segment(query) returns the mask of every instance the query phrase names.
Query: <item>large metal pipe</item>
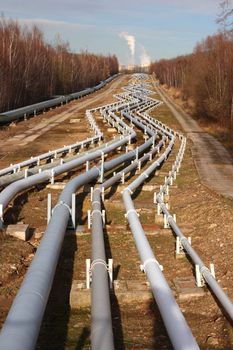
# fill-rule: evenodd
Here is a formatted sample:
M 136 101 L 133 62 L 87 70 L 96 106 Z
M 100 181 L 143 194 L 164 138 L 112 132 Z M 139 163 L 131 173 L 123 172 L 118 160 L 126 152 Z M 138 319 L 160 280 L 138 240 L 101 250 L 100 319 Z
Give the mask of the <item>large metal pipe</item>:
M 98 127 L 92 115 L 91 111 L 96 111 L 102 108 L 102 107 L 100 107 L 95 109 L 89 110 L 86 111 L 86 116 L 91 128 L 94 130 L 95 134 L 96 135 L 92 137 L 82 141 L 62 147 L 52 151 L 47 152 L 18 163 L 10 165 L 10 166 L 0 170 L 0 176 L 13 172 L 19 171 L 22 168 L 26 166 L 30 166 L 34 164 L 38 164 L 41 160 L 56 158 L 57 155 L 71 150 L 76 149 L 80 147 L 84 147 L 86 145 L 91 144 L 97 141 L 100 141 L 102 137 L 103 139 L 103 134 Z M 108 109 L 115 110 L 119 108 L 125 107 L 126 106 L 125 102 L 123 105 L 122 103 L 120 107 L 115 103 L 114 103 L 107 105 Z M 105 106 L 104 106 L 105 109 L 107 107 Z
M 161 271 L 160 266 L 151 248 L 134 207 L 131 196 L 136 189 L 152 174 L 154 170 L 162 164 L 167 158 L 172 149 L 175 139 L 173 135 L 165 130 L 165 134 L 169 134 L 170 142 L 168 146 L 161 156 L 151 165 L 122 192 L 122 195 L 126 211 L 126 215 L 131 228 L 144 270 L 150 283 L 151 288 L 162 317 L 170 339 L 173 345 L 174 349 L 181 350 L 197 350 L 199 348 L 185 319 Z
M 50 163 L 46 163 L 39 165 L 33 167 L 29 169 L 27 169 L 27 176 L 31 176 L 37 174 L 38 172 L 48 170 L 53 168 L 61 164 L 62 163 L 66 163 L 75 159 L 79 159 L 79 158 L 83 157 L 83 155 L 92 153 L 96 151 L 97 150 L 101 150 L 106 147 L 106 144 L 102 144 L 101 146 L 98 146 L 93 149 L 67 157 L 68 158 L 59 158 Z M 18 171 L 17 172 L 6 175 L 0 177 L 0 187 L 4 187 L 10 184 L 11 183 L 19 180 L 25 178 L 25 168 L 24 170 Z
M 56 206 L 53 210 L 53 215 L 43 237 L 41 243 L 25 277 L 22 285 L 14 301 L 0 334 L 0 348 L 3 350 L 32 350 L 35 346 L 42 320 L 43 315 L 51 288 L 65 232 L 70 215 L 71 199 L 72 193 L 75 193 L 79 187 L 98 178 L 100 172 L 100 168 L 94 168 L 70 181 L 63 191 Z M 112 167 L 116 166 L 116 162 L 108 161 L 104 165 L 104 169 L 110 169 L 112 163 Z M 121 156 L 119 158 L 119 165 L 122 161 Z
M 24 282 L 14 302 L 0 336 L 0 345 L 2 350 L 22 350 L 30 350 L 34 348 L 38 334 L 40 325 L 51 287 L 66 227 L 70 214 L 71 196 L 79 187 L 88 182 L 95 180 L 99 176 L 100 168 L 94 168 L 70 181 L 59 198 L 59 202 L 54 209 L 52 217 L 43 239 L 42 242 L 47 241 L 38 250 L 25 278 Z M 121 155 L 117 160 L 105 162 L 103 166 L 104 171 L 109 170 L 121 163 L 123 159 Z M 113 344 L 111 332 L 107 331 L 108 337 L 108 342 L 102 347 L 98 349 L 113 349 Z M 97 214 L 100 207 L 98 206 L 94 214 L 98 223 L 101 217 Z M 103 249 L 103 245 L 100 245 L 101 256 L 106 260 L 105 253 Z M 24 309 L 29 301 L 30 306 L 26 312 Z M 98 253 L 93 253 L 96 261 L 99 257 Z M 167 157 L 167 152 L 164 157 L 160 156 L 161 162 Z M 198 349 L 190 346 L 185 349 Z M 96 196 L 100 195 L 100 191 L 96 192 Z M 151 261 L 147 261 L 147 265 L 150 265 Z M 97 264 L 97 271 L 101 264 Z M 135 152 L 130 154 L 135 157 Z M 22 315 L 23 310 L 23 321 L 21 323 Z M 47 264 L 41 262 L 47 260 Z M 106 268 L 105 270 L 105 282 L 106 280 Z M 106 285 L 103 292 L 106 293 Z M 106 315 L 108 321 L 110 315 Z M 129 140 L 130 135 L 125 139 Z M 145 270 L 148 268 L 145 263 Z M 152 172 L 154 167 L 150 167 Z M 35 274 L 38 278 L 33 278 Z M 34 267 L 35 271 L 30 269 Z M 18 339 L 16 343 L 14 339 Z M 127 154 L 124 157 L 126 160 Z M 54 243 L 56 239 L 58 242 Z
M 0 113 L 0 125 L 8 124 L 9 123 L 13 121 L 18 120 L 29 115 L 35 114 L 41 111 L 61 105 L 70 101 L 87 95 L 100 89 L 109 82 L 117 76 L 118 75 L 113 75 L 115 76 L 110 77 L 105 81 L 98 85 L 94 87 L 85 89 L 85 90 L 75 93 L 71 93 L 70 95 L 62 96 L 49 100 L 23 107 L 12 110 L 6 112 Z
M 101 191 L 99 187 L 93 191 L 92 212 L 92 253 L 91 274 L 92 278 L 91 289 L 91 315 L 92 319 L 91 326 L 91 342 L 93 350 L 114 350 L 114 345 L 112 327 L 111 310 L 109 292 L 108 272 L 107 268 L 103 230 L 103 224 L 101 206 Z
M 78 159 L 75 159 L 65 164 L 59 165 L 51 169 L 51 171 L 45 171 L 31 176 L 20 180 L 10 185 L 3 190 L 0 194 L 0 227 L 4 226 L 3 225 L 3 215 L 4 211 L 9 203 L 16 195 L 24 190 L 29 188 L 37 184 L 45 182 L 51 179 L 52 176 L 55 176 L 71 170 L 82 164 L 87 161 L 93 160 L 102 155 L 102 153 L 108 153 L 113 150 L 121 146 L 126 143 L 133 138 L 136 137 L 136 133 L 133 131 L 125 124 L 125 126 L 130 134 L 130 136 L 126 136 L 122 139 L 114 142 L 110 145 L 106 147 L 102 150 L 97 150 L 89 154 L 84 155 Z M 152 136 L 154 135 L 153 131 L 146 127 L 140 122 L 127 113 L 123 113 L 124 116 L 140 128 L 147 130 L 147 133 Z M 132 109 L 136 108 L 139 104 L 135 104 L 131 105 Z M 118 120 L 123 124 L 119 117 L 115 116 L 116 120 Z
M 166 178 L 165 182 L 156 196 L 156 201 L 160 208 L 160 209 L 166 217 L 169 224 L 171 228 L 177 237 L 179 237 L 181 243 L 185 251 L 190 257 L 195 267 L 198 264 L 200 272 L 207 284 L 210 288 L 222 306 L 229 318 L 233 321 L 233 303 L 226 294 L 213 276 L 211 272 L 205 265 L 197 253 L 191 245 L 189 241 L 184 235 L 167 208 L 163 200 L 163 194 L 165 194 L 167 186 L 171 185 L 174 177 L 180 166 L 183 157 L 186 144 L 186 138 L 181 137 L 182 142 L 171 172 L 169 174 Z
M 44 312 L 52 285 L 53 280 L 65 233 L 68 221 L 70 216 L 71 200 L 72 193 L 75 193 L 81 186 L 98 178 L 99 174 L 99 169 L 95 167 L 87 172 L 70 181 L 61 194 L 58 203 L 54 208 L 52 217 L 46 230 L 32 262 L 26 274 L 23 282 L 19 290 L 4 324 L 0 334 L 0 350 L 31 350 L 35 348 L 36 343 L 40 328 Z
M 123 173 L 127 173 L 137 168 L 139 162 L 142 162 L 150 159 L 150 154 L 154 154 L 165 142 L 166 136 L 154 149 L 139 159 L 137 159 L 131 164 L 120 172 L 106 181 L 98 188 L 93 191 L 92 208 L 92 262 L 91 266 L 92 282 L 92 302 L 91 306 L 92 314 L 92 335 L 91 333 L 92 347 L 95 350 L 106 349 L 113 349 L 113 341 L 111 323 L 111 317 L 109 297 L 108 275 L 105 251 L 104 247 L 103 220 L 101 210 L 101 199 L 102 191 L 111 186 L 121 177 Z M 166 316 L 165 321 L 167 325 L 170 322 L 169 328 L 173 322 L 179 320 L 179 325 L 175 328 L 175 332 L 180 331 L 179 335 L 187 334 L 184 340 L 179 343 L 183 346 L 179 349 L 199 349 L 186 322 L 177 304 L 167 283 L 160 270 L 155 274 L 163 281 L 162 285 L 166 285 L 166 292 L 170 295 L 166 298 L 167 304 L 167 308 L 165 312 Z M 174 142 L 174 138 L 171 134 L 171 142 L 164 154 L 160 158 L 160 162 L 164 162 L 163 161 L 171 150 Z M 172 321 L 168 321 L 170 318 L 170 306 L 175 312 L 175 316 L 172 317 Z M 138 151 L 139 155 L 142 151 L 142 146 Z M 150 167 L 150 171 L 151 173 L 155 167 Z M 131 151 L 131 160 L 134 156 Z M 159 300 L 161 300 L 161 291 Z M 159 268 L 156 264 L 157 271 Z M 156 287 L 156 291 L 160 288 Z M 190 348 L 186 346 L 190 344 Z M 165 304 L 162 304 L 162 309 Z M 155 166 L 158 166 L 157 162 Z
M 140 180 L 137 179 L 123 191 L 122 195 L 126 211 L 127 218 L 131 228 L 144 270 L 150 283 L 151 288 L 162 317 L 170 339 L 173 345 L 174 349 L 181 350 L 199 349 L 199 348 L 181 311 L 178 306 L 172 293 L 161 271 L 159 264 L 152 251 L 141 224 L 133 204 L 131 196 L 133 192 L 154 170 L 157 167 L 164 161 L 164 154 L 159 159 L 154 162 L 144 173 L 139 176 Z
M 144 270 L 150 283 L 150 286 L 155 299 L 174 349 L 179 350 L 197 350 L 199 348 L 181 311 L 162 273 L 158 262 L 151 248 L 134 207 L 131 197 L 131 192 L 128 187 L 122 194 L 127 216 L 131 231 L 132 231 Z
M 114 141 L 107 146 L 101 150 L 97 150 L 89 154 L 84 155 L 78 159 L 75 159 L 67 163 L 59 165 L 55 167 L 49 171 L 45 171 L 20 180 L 16 182 L 11 184 L 3 190 L 0 194 L 0 227 L 4 226 L 3 225 L 3 215 L 4 211 L 9 203 L 16 195 L 24 190 L 29 188 L 39 183 L 45 182 L 56 176 L 73 169 L 87 161 L 90 161 L 102 156 L 102 154 L 106 154 L 127 143 L 133 138 L 136 137 L 136 133 L 132 130 L 131 133 L 124 137 Z
M 157 150 L 165 144 L 166 137 L 165 136 L 155 148 L 156 133 L 151 131 L 150 127 L 146 127 L 136 119 L 131 116 L 127 115 L 130 120 L 149 134 L 154 136 L 136 149 L 108 162 L 106 162 L 104 166 L 105 170 L 115 167 L 135 158 L 136 160 L 117 174 L 106 181 L 98 188 L 93 191 L 92 204 L 92 252 L 91 275 L 92 280 L 91 297 L 91 310 L 92 318 L 91 337 L 92 349 L 97 350 L 109 350 L 114 349 L 111 314 L 109 293 L 108 270 L 105 251 L 103 227 L 103 220 L 101 208 L 101 199 L 102 191 L 117 182 L 123 173 L 127 173 L 137 168 L 139 162 L 143 162 L 150 159 L 150 155 L 153 155 Z M 155 146 L 152 150 L 139 159 L 139 155 L 147 149 L 151 145 Z
M 40 163 L 40 161 L 48 159 L 53 159 L 57 157 L 57 155 L 64 153 L 69 151 L 69 152 L 73 150 L 96 142 L 101 140 L 102 134 L 99 137 L 99 135 L 82 141 L 74 144 L 65 146 L 61 148 L 51 151 L 45 153 L 18 163 L 10 165 L 10 166 L 0 170 L 0 176 L 2 176 L 13 172 L 20 171 L 23 167 L 27 167 L 36 164 Z
M 106 106 L 102 106 L 91 110 L 87 110 L 86 113 L 87 118 L 91 126 L 95 131 L 96 136 L 87 139 L 75 144 L 68 145 L 58 149 L 51 151 L 45 153 L 21 162 L 10 166 L 1 170 L 0 171 L 1 178 L 0 179 L 0 186 L 5 186 L 24 177 L 25 177 L 25 173 L 20 171 L 23 167 L 32 165 L 40 163 L 41 160 L 50 159 L 56 158 L 58 154 L 66 152 L 79 147 L 83 147 L 86 145 L 91 144 L 95 142 L 100 140 L 103 136 L 103 134 L 97 126 L 91 114 L 91 112 L 106 108 Z M 58 166 L 60 161 L 52 163 L 36 167 L 30 168 L 30 171 L 28 171 L 27 176 L 35 175 L 40 169 L 47 169 L 54 168 L 57 164 Z M 119 108 L 118 107 L 115 102 L 111 104 L 107 105 L 108 110 L 112 111 Z M 83 155 L 79 155 L 61 160 L 65 163 L 76 158 L 78 158 Z M 100 150 L 106 147 L 106 145 L 102 145 L 86 153 L 91 153 L 98 149 Z M 118 122 L 121 122 L 122 127 L 127 128 L 127 125 L 114 115 Z M 123 129 L 119 129 L 119 124 L 115 124 L 116 128 L 118 128 L 118 131 L 123 132 Z M 126 106 L 125 102 L 119 107 Z M 128 128 L 129 133 L 131 133 L 131 128 Z M 6 175 L 4 174 L 13 173 L 14 174 Z M 113 142 L 117 140 L 113 140 Z
M 159 204 L 162 211 L 167 218 L 167 220 L 174 233 L 180 238 L 180 241 L 185 251 L 189 255 L 194 265 L 199 265 L 200 272 L 207 284 L 210 288 L 218 300 L 229 317 L 233 322 L 233 304 L 232 302 L 220 286 L 216 280 L 211 273 L 211 272 L 205 265 L 198 254 L 190 244 L 187 238 L 183 234 L 181 230 L 171 215 L 166 206 L 163 202 L 162 198 L 159 193 L 156 198 Z
M 84 184 L 94 180 L 99 176 L 100 169 L 94 168 L 70 181 L 63 191 L 59 199 L 58 203 L 53 210 L 53 215 L 39 247 L 22 285 L 12 306 L 2 330 L 0 337 L 0 345 L 2 350 L 18 349 L 29 350 L 34 349 L 44 311 L 48 298 L 51 287 L 67 224 L 70 214 L 71 200 L 71 196 L 78 188 Z M 116 166 L 117 162 L 109 161 L 104 164 L 104 170 Z M 116 141 L 113 145 L 106 147 L 105 152 L 109 151 L 120 144 Z M 119 157 L 118 163 L 121 164 L 123 158 Z M 36 181 L 31 178 L 26 180 Z M 128 140 L 128 136 L 124 139 Z

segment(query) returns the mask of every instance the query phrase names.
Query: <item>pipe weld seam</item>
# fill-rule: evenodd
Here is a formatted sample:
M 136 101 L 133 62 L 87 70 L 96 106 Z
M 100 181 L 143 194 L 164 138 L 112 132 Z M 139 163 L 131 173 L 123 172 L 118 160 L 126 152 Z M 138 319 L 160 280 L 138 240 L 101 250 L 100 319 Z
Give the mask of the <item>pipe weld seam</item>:
M 102 212 L 98 209 L 96 209 L 92 211 L 92 215 L 96 213 L 99 213 L 102 217 Z
M 131 194 L 133 194 L 133 191 L 128 187 L 126 188 L 122 191 L 122 193 L 126 191 L 127 191 Z
M 146 179 L 147 178 L 150 176 L 148 174 L 144 172 L 143 174 L 142 172 L 142 177 L 143 175 Z
M 200 272 L 202 276 L 204 272 L 210 273 L 210 271 L 206 266 L 202 266 L 201 268 L 200 266 Z
M 53 209 L 54 210 L 61 205 L 67 208 L 70 214 L 71 212 L 71 207 L 70 209 L 69 205 L 62 201 L 58 202 L 60 203 L 57 203 Z
M 138 217 L 139 215 L 135 209 L 129 209 L 126 213 L 125 215 L 128 219 L 128 215 L 130 212 L 135 213 Z
M 146 266 L 150 263 L 156 263 L 160 268 L 160 265 L 158 261 L 154 258 L 149 258 L 147 259 L 146 259 L 142 266 L 143 266 L 144 271 L 146 271 Z
M 101 189 L 102 185 L 98 187 L 96 187 L 93 191 L 93 193 L 97 191 L 101 192 Z

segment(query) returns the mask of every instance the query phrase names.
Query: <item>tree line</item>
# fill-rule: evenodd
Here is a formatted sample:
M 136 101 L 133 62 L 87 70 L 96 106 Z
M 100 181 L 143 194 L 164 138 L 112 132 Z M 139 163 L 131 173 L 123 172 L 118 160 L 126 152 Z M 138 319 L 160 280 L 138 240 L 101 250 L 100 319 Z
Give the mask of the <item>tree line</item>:
M 67 94 L 81 90 L 87 87 L 91 87 L 97 84 L 101 81 L 118 72 L 118 61 L 115 55 L 111 55 L 107 56 L 92 54 L 88 52 L 74 53 L 70 50 L 69 43 L 65 43 L 59 40 L 53 45 L 46 42 L 42 31 L 36 25 L 31 28 L 24 26 L 20 26 L 18 22 L 13 20 L 7 20 L 1 16 L 0 24 L 0 112 L 27 105 L 50 98 L 55 95 L 62 94 Z
M 208 37 L 196 45 L 192 54 L 178 57 L 171 59 L 163 59 L 152 63 L 150 67 L 150 72 L 155 73 L 160 83 L 180 89 L 184 100 L 191 98 L 194 103 L 194 112 L 200 117 L 215 121 L 224 128 L 233 128 L 233 36 L 231 31 L 225 31 Z

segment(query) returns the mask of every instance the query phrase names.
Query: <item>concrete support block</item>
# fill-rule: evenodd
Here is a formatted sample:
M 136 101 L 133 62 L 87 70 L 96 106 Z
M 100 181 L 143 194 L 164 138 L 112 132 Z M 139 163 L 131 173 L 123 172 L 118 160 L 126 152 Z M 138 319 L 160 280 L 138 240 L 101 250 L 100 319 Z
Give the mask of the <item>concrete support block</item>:
M 115 128 L 107 128 L 107 130 L 109 133 L 113 133 L 117 131 L 116 130 Z
M 133 302 L 137 302 L 138 300 L 143 301 L 148 301 L 153 300 L 153 296 L 150 289 L 148 282 L 134 281 L 136 280 L 122 281 L 118 280 L 113 282 L 114 288 L 110 291 L 110 295 L 115 294 L 116 297 L 119 303 L 124 304 L 129 304 Z M 91 289 L 86 289 L 86 281 L 80 281 L 74 280 L 72 286 L 70 296 L 70 305 L 71 309 L 78 309 L 88 307 L 90 307 L 91 303 Z
M 6 234 L 24 241 L 27 241 L 30 237 L 30 232 L 29 225 L 25 224 L 16 224 L 14 225 L 8 225 L 7 229 L 6 230 Z
M 159 185 L 155 184 L 144 184 L 142 188 L 143 191 L 147 191 L 151 192 L 152 191 L 157 190 L 159 189 Z
M 61 182 L 57 182 L 53 184 L 49 183 L 46 187 L 46 188 L 56 190 L 63 190 L 67 184 L 68 183 Z
M 80 123 L 80 120 L 82 119 L 70 119 L 69 123 L 72 123 L 70 124 L 75 123 Z

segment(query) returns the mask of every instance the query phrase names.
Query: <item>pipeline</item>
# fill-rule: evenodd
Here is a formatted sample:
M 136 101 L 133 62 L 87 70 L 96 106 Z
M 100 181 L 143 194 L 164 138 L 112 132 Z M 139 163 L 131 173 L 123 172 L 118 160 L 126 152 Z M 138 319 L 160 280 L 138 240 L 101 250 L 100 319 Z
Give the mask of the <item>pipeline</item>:
M 94 167 L 70 181 L 60 195 L 58 202 L 53 210 L 53 214 L 32 263 L 29 268 L 22 285 L 16 297 L 0 334 L 0 349 L 5 350 L 32 350 L 35 346 L 43 316 L 51 288 L 67 225 L 70 216 L 72 195 L 83 185 L 97 180 L 100 175 L 102 182 L 104 173 L 113 169 L 134 159 L 132 163 L 106 181 L 93 191 L 92 206 L 92 263 L 91 267 L 92 281 L 92 347 L 96 350 L 113 350 L 114 346 L 111 323 L 111 314 L 109 298 L 108 276 L 103 234 L 103 219 L 101 215 L 101 195 L 103 200 L 104 190 L 120 179 L 123 179 L 125 174 L 141 167 L 142 162 L 152 161 L 152 157 L 169 139 L 169 144 L 161 156 L 155 161 L 134 181 L 124 190 L 122 195 L 126 209 L 126 213 L 143 265 L 144 270 L 151 284 L 151 288 L 173 345 L 174 349 L 189 350 L 198 349 L 198 346 L 179 308 L 161 271 L 158 263 L 150 247 L 134 207 L 131 195 L 168 157 L 173 147 L 177 133 L 142 113 L 145 109 L 154 108 L 158 103 L 153 103 L 144 98 L 144 94 L 149 90 L 137 86 L 138 92 L 130 94 L 135 101 L 128 107 L 139 113 L 140 118 L 132 115 L 130 111 L 125 110 L 126 106 L 116 105 L 122 116 L 130 121 L 130 125 L 134 124 L 141 129 L 150 137 L 147 141 L 135 149 L 109 161 L 104 162 L 104 155 L 119 147 L 131 142 L 131 139 L 136 137 L 136 133 L 108 108 L 103 107 L 98 109 L 105 119 L 122 133 L 123 137 L 100 150 L 94 151 L 90 155 L 85 155 L 64 165 L 67 166 L 64 171 L 69 171 L 79 164 L 81 157 L 83 162 L 95 159 L 101 156 L 102 162 L 100 167 Z M 49 176 L 43 182 L 62 172 L 61 165 L 54 168 L 52 172 L 42 172 L 43 176 Z M 6 202 L 15 196 L 13 188 L 3 195 L 7 198 Z M 140 158 L 138 156 L 150 147 L 152 149 Z M 161 137 L 160 142 L 155 146 L 157 135 Z M 2 198 L 0 193 L 0 202 L 3 208 Z M 161 192 L 157 198 L 165 191 L 161 187 Z M 22 190 L 26 188 L 24 182 Z M 101 314 L 102 321 L 98 319 Z M 163 210 L 163 202 L 160 209 Z M 173 174 L 174 168 L 169 175 Z M 94 109 L 90 113 L 98 110 Z M 149 124 L 145 123 L 145 119 Z
M 126 211 L 126 216 L 130 225 L 141 260 L 144 272 L 145 272 L 150 283 L 151 288 L 162 317 L 170 339 L 173 345 L 174 349 L 180 350 L 195 349 L 199 349 L 195 339 L 192 334 L 180 309 L 161 271 L 159 263 L 155 257 L 153 252 L 150 246 L 140 222 L 131 197 L 134 191 L 166 160 L 173 147 L 175 139 L 173 135 L 166 130 L 166 134 L 169 134 L 170 142 L 168 146 L 161 156 L 151 165 L 123 191 L 122 196 Z
M 58 203 L 54 208 L 52 217 L 43 237 L 40 245 L 24 279 L 23 283 L 14 301 L 1 332 L 0 337 L 0 348 L 3 350 L 30 350 L 35 347 L 40 327 L 52 284 L 65 232 L 70 215 L 71 199 L 72 194 L 76 192 L 78 188 L 89 182 L 94 181 L 98 178 L 101 172 L 101 167 L 97 168 L 95 167 L 83 174 L 82 174 L 70 181 L 60 195 Z M 117 165 L 122 164 L 122 157 L 127 158 L 130 154 L 125 154 L 117 159 L 111 160 L 103 164 L 104 171 L 108 171 Z
M 86 111 L 86 116 L 90 124 L 92 129 L 95 131 L 95 135 L 99 135 L 74 144 L 68 145 L 58 149 L 51 151 L 45 153 L 16 164 L 10 166 L 1 170 L 0 171 L 0 187 L 5 186 L 13 182 L 26 177 L 36 174 L 37 172 L 41 172 L 41 170 L 53 168 L 57 165 L 59 165 L 59 161 L 53 163 L 53 160 L 56 159 L 58 154 L 70 153 L 72 151 L 94 143 L 101 140 L 103 137 L 103 133 L 99 129 L 94 120 L 91 113 L 100 109 L 101 115 L 106 106 L 103 107 L 99 107 L 95 109 L 89 110 Z M 117 102 L 107 105 L 108 110 L 112 110 L 122 108 L 123 105 Z M 77 154 L 77 156 L 66 159 L 60 159 L 61 164 L 65 163 L 75 158 L 79 158 L 81 156 Z M 41 160 L 47 160 L 51 160 L 51 164 L 40 165 Z M 30 170 L 26 169 L 24 173 L 19 170 L 26 166 L 30 166 Z M 119 133 L 124 129 L 118 125 L 115 125 Z M 106 144 L 98 147 L 99 150 L 105 148 Z M 111 123 L 111 118 L 108 118 L 108 122 Z M 130 128 L 126 129 L 131 132 Z M 33 168 L 31 167 L 36 164 Z M 95 150 L 98 148 L 96 146 Z M 90 152 L 89 153 L 93 152 L 93 150 Z
M 82 141 L 69 145 L 60 148 L 52 151 L 47 152 L 19 163 L 10 165 L 9 167 L 0 170 L 0 176 L 10 173 L 14 173 L 20 171 L 21 168 L 35 164 L 39 165 L 41 160 L 52 159 L 57 158 L 57 155 L 65 153 L 70 152 L 77 149 L 82 148 L 85 146 L 101 140 L 103 138 L 103 134 L 98 127 L 92 115 L 92 112 L 101 109 L 102 107 L 90 110 L 87 110 L 85 115 L 89 123 L 92 130 L 94 130 L 95 135 L 92 137 Z M 119 102 L 118 102 L 107 105 L 108 108 L 114 109 L 114 108 L 118 109 L 119 105 Z M 123 105 L 121 103 L 120 107 Z
M 0 125 L 4 125 L 28 116 L 33 114 L 35 115 L 39 112 L 44 111 L 48 109 L 62 105 L 76 99 L 83 97 L 100 89 L 116 77 L 119 74 L 115 74 L 99 84 L 97 86 L 80 91 L 81 92 L 71 93 L 70 95 L 62 96 L 49 100 L 41 102 L 24 107 L 19 108 L 12 110 L 6 112 L 0 113 Z
M 92 262 L 91 266 L 92 288 L 91 292 L 92 298 L 91 308 L 92 312 L 92 330 L 91 335 L 92 347 L 94 350 L 105 349 L 113 349 L 113 343 L 109 343 L 109 336 L 112 340 L 112 330 L 109 326 L 111 319 L 108 283 L 108 267 L 106 262 L 106 258 L 104 246 L 103 223 L 101 208 L 101 196 L 103 197 L 104 190 L 114 184 L 128 172 L 130 172 L 137 168 L 143 161 L 150 160 L 152 155 L 157 152 L 164 143 L 167 138 L 166 136 L 162 141 L 148 153 L 138 160 L 138 156 L 135 161 L 123 170 L 106 181 L 98 188 L 93 191 L 92 206 Z M 171 317 L 169 307 L 166 311 L 166 324 L 171 318 L 170 327 L 172 323 L 173 330 L 172 335 L 179 332 L 179 337 L 186 336 L 182 341 L 176 342 L 180 346 L 179 349 L 198 349 L 196 342 L 170 290 L 161 272 L 157 273 L 166 286 L 166 291 L 169 294 L 164 304 L 165 305 L 167 301 L 172 308 L 175 309 L 175 316 Z M 171 141 L 165 152 L 160 158 L 160 164 L 166 159 L 172 148 L 174 143 L 174 137 L 170 134 Z M 154 165 L 158 166 L 157 160 L 150 168 L 149 174 L 154 171 Z M 106 339 L 104 338 L 106 324 L 108 325 Z M 141 183 L 145 178 L 145 172 L 138 178 L 142 178 Z M 143 151 L 138 148 L 138 155 Z M 147 132 L 151 133 L 151 130 L 147 127 Z M 138 184 L 134 186 L 137 188 Z
M 15 298 L 0 334 L 0 346 L 1 350 L 31 350 L 35 348 L 44 312 L 52 285 L 68 221 L 70 216 L 71 196 L 82 186 L 97 179 L 99 175 L 99 169 L 95 167 L 94 168 L 72 180 L 68 184 L 62 192 L 60 196 L 57 204 L 54 208 L 52 217 L 46 230 L 32 262 L 24 278 L 24 280 Z
M 52 168 L 51 170 L 47 170 L 23 179 L 19 180 L 14 183 L 12 183 L 7 187 L 0 193 L 0 228 L 2 228 L 4 223 L 3 217 L 4 211 L 11 200 L 19 193 L 37 184 L 42 183 L 48 181 L 53 181 L 54 177 L 63 173 L 71 170 L 84 163 L 95 159 L 104 155 L 102 154 L 108 153 L 121 146 L 128 142 L 131 142 L 132 139 L 136 137 L 136 133 L 122 121 L 119 117 L 115 116 L 115 120 L 119 122 L 119 124 L 124 125 L 125 130 L 128 131 L 127 136 L 119 140 L 120 141 L 115 140 L 112 145 L 108 145 L 103 149 L 94 151 L 81 157 L 77 159 L 74 159 L 65 164 L 62 164 Z M 132 103 L 127 105 L 132 109 L 136 108 L 140 104 L 136 103 Z M 143 124 L 135 119 L 134 122 L 138 127 L 143 128 Z M 126 117 L 131 119 L 132 124 L 132 118 L 126 112 L 125 115 Z
M 176 160 L 168 177 L 166 177 L 164 185 L 160 187 L 160 192 L 156 196 L 156 200 L 158 207 L 158 213 L 163 212 L 169 225 L 175 234 L 179 239 L 183 249 L 190 258 L 196 268 L 197 266 L 204 280 L 210 288 L 224 310 L 226 314 L 227 314 L 231 321 L 233 321 L 233 304 L 232 302 L 220 286 L 211 272 L 205 265 L 197 253 L 191 245 L 189 241 L 184 235 L 172 216 L 168 210 L 163 200 L 164 194 L 167 194 L 168 186 L 172 185 L 174 177 L 176 179 L 176 174 L 179 170 L 180 166 L 184 153 L 186 143 L 186 139 L 183 137 L 180 149 L 177 156 Z
M 92 321 L 91 338 L 92 348 L 96 350 L 109 350 L 114 349 L 111 322 L 111 316 L 108 280 L 108 269 L 106 261 L 106 257 L 104 244 L 103 225 L 103 220 L 101 208 L 101 196 L 104 190 L 114 184 L 125 174 L 132 171 L 138 167 L 138 165 L 150 159 L 153 154 L 165 144 L 166 137 L 160 141 L 161 142 L 148 153 L 138 160 L 138 155 L 144 151 L 147 146 L 149 140 L 142 145 L 138 147 L 136 151 L 132 151 L 117 158 L 117 163 L 121 164 L 134 158 L 136 159 L 133 163 L 117 174 L 106 181 L 98 188 L 93 191 L 92 204 L 92 261 L 90 270 L 92 282 L 91 295 L 91 307 Z M 108 164 L 106 164 L 104 169 L 108 169 Z M 155 135 L 150 139 L 154 140 Z M 117 164 L 114 161 L 114 168 Z M 111 161 L 111 166 L 113 165 Z
M 150 246 L 135 209 L 133 203 L 131 196 L 135 189 L 148 178 L 151 173 L 166 159 L 167 155 L 170 152 L 169 145 L 165 152 L 145 171 L 123 191 L 122 195 L 126 211 L 126 216 L 129 222 L 142 263 L 145 272 L 150 283 L 151 288 L 162 317 L 170 339 L 173 345 L 174 349 L 180 350 L 185 349 L 199 349 L 197 344 L 186 322 L 182 313 L 179 308 L 171 291 L 161 271 L 160 266 Z M 173 311 L 171 315 L 171 310 Z
M 136 137 L 136 133 L 132 130 L 125 124 L 126 129 L 129 133 L 118 140 L 114 140 L 112 144 L 108 144 L 105 148 L 98 150 L 94 150 L 93 152 L 84 155 L 78 159 L 74 159 L 65 164 L 62 164 L 55 167 L 48 171 L 47 170 L 31 176 L 12 183 L 7 187 L 0 193 L 0 228 L 2 228 L 4 221 L 3 219 L 4 211 L 11 200 L 19 193 L 37 184 L 49 181 L 53 182 L 55 176 L 74 169 L 85 162 L 88 162 L 104 156 L 104 154 L 108 153 L 125 144 L 129 142 Z

